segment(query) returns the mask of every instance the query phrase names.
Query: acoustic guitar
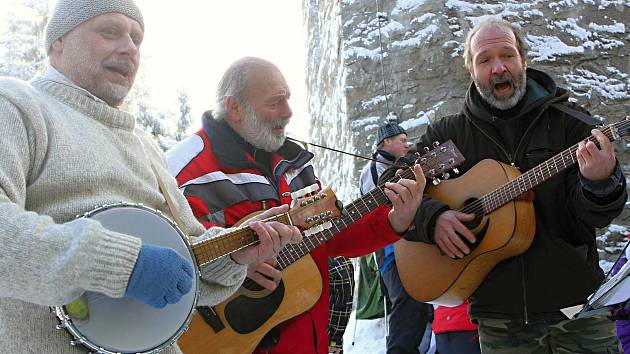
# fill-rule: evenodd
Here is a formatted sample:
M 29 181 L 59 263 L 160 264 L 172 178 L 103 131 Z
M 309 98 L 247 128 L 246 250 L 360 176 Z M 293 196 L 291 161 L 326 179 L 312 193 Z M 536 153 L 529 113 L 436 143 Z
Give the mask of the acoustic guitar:
M 452 259 L 441 252 L 438 245 L 402 240 L 395 243 L 395 258 L 402 283 L 408 294 L 418 301 L 448 306 L 455 306 L 461 304 L 476 290 L 496 264 L 506 259 L 523 253 L 531 246 L 535 232 L 535 214 L 532 202 L 519 197 L 533 188 L 575 164 L 578 143 L 522 174 L 513 167 L 494 160 L 482 160 L 460 177 L 452 180 L 444 181 L 437 186 L 428 188 L 426 193 L 432 197 L 445 203 L 455 210 L 476 215 L 476 219 L 467 225 L 476 236 L 476 242 L 470 246 L 472 252 L 461 259 Z M 627 134 L 630 123 L 627 118 L 602 129 L 607 138 L 612 141 Z M 598 143 L 594 136 L 589 136 L 586 140 Z
M 316 233 L 306 234 L 300 244 L 288 245 L 279 253 L 277 268 L 283 271 L 282 279 L 275 290 L 271 291 L 262 288 L 248 278 L 238 292 L 222 303 L 214 307 L 198 308 L 198 314 L 193 317 L 189 330 L 177 341 L 184 354 L 239 353 L 251 353 L 266 334 L 277 325 L 308 310 L 318 301 L 322 291 L 321 276 L 314 261 L 308 253 L 356 221 L 381 205 L 389 202 L 384 193 L 384 185 L 379 185 L 369 193 L 345 206 L 340 217 L 322 225 L 322 230 Z M 429 151 L 417 160 L 428 178 L 447 178 L 446 173 L 463 162 L 464 158 L 450 140 L 441 145 L 435 143 L 433 150 Z M 407 166 L 393 181 L 404 178 L 414 179 L 413 170 Z

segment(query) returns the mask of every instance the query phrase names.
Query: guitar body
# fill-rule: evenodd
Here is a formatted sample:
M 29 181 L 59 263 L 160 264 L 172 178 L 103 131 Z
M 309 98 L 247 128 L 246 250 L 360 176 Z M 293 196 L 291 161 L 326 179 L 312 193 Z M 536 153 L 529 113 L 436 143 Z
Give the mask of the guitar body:
M 461 259 L 453 259 L 441 253 L 437 245 L 401 240 L 395 243 L 395 259 L 402 283 L 408 294 L 418 301 L 448 306 L 455 306 L 464 302 L 479 286 L 488 274 L 499 262 L 523 253 L 531 246 L 535 231 L 535 217 L 533 204 L 530 200 L 513 200 L 484 216 L 473 230 L 477 237 L 477 242 L 472 252 Z M 442 181 L 439 185 L 428 187 L 426 193 L 430 196 L 447 204 L 455 210 L 491 192 L 517 177 L 521 174 L 513 167 L 494 160 L 482 160 L 461 177 L 451 180 Z
M 283 277 L 279 285 L 274 291 L 262 290 L 252 290 L 243 286 L 233 295 L 221 304 L 213 307 L 221 322 L 226 327 L 216 331 L 197 313 L 193 318 L 189 329 L 179 339 L 178 343 L 181 350 L 186 354 L 239 353 L 251 353 L 266 334 L 277 325 L 306 311 L 316 304 L 322 292 L 322 283 L 321 276 L 315 263 L 310 255 L 306 255 L 283 270 Z

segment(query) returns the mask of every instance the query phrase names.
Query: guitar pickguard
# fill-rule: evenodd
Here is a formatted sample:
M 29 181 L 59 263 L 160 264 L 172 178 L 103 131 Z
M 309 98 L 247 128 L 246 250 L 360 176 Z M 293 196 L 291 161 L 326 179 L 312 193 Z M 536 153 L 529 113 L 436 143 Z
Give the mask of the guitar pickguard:
M 256 298 L 248 297 L 244 295 L 240 295 L 231 300 L 225 307 L 225 316 L 227 321 L 234 331 L 240 334 L 246 334 L 256 330 L 274 314 L 282 302 L 285 292 L 284 282 L 281 281 L 273 292 L 264 297 Z

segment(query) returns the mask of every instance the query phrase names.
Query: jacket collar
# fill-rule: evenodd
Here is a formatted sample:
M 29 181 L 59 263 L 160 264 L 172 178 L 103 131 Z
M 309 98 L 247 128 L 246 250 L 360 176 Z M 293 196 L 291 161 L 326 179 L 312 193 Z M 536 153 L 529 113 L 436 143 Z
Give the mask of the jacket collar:
M 396 157 L 390 153 L 384 150 L 379 149 L 373 154 L 373 158 L 374 158 L 381 162 L 389 162 L 393 163 L 396 161 Z
M 465 110 L 473 116 L 489 123 L 496 123 L 500 121 L 495 117 L 502 117 L 507 120 L 523 119 L 523 117 L 529 117 L 528 113 L 542 106 L 548 101 L 566 93 L 564 90 L 558 88 L 552 78 L 540 71 L 529 68 L 525 70 L 527 75 L 526 92 L 524 96 L 515 107 L 509 110 L 503 111 L 494 108 L 485 102 L 477 90 L 473 81 L 471 84 L 466 95 L 465 104 Z

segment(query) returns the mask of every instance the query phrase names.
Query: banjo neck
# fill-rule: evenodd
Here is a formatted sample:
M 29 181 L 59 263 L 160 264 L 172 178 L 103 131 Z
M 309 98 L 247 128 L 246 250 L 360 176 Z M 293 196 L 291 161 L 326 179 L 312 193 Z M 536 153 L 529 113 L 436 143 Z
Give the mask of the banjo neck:
M 307 230 L 319 227 L 331 219 L 339 217 L 341 213 L 339 204 L 335 195 L 331 188 L 328 187 L 315 194 L 311 194 L 297 198 L 295 204 L 287 212 L 278 214 L 260 221 L 266 222 L 275 221 L 286 225 L 295 226 L 303 230 Z M 195 243 L 191 247 L 198 265 L 201 266 L 212 261 L 251 245 L 258 243 L 259 239 L 255 232 L 249 226 L 238 227 L 222 235 Z M 249 216 L 240 221 L 249 219 Z
M 192 245 L 191 247 L 199 266 L 203 265 L 224 256 L 232 253 L 248 246 L 258 243 L 259 239 L 255 232 L 250 227 L 240 227 L 232 231 L 217 237 L 205 240 Z M 263 221 L 276 221 L 288 225 L 293 225 L 288 212 L 273 216 Z

